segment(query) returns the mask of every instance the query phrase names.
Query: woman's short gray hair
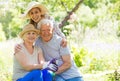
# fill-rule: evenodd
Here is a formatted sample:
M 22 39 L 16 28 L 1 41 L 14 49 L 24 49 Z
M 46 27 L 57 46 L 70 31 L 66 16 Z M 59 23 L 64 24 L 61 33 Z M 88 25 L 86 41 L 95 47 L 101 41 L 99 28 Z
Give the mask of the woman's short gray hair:
M 49 24 L 51 28 L 52 26 L 53 28 L 53 24 L 52 20 L 47 19 L 44 19 L 40 20 L 40 21 L 37 25 L 37 29 L 40 29 L 42 25 Z

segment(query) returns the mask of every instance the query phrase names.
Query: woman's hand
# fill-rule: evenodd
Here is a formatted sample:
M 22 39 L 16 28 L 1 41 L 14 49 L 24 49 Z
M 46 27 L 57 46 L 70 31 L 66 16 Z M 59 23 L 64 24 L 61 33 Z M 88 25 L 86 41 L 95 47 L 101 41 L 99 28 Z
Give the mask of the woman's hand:
M 43 65 L 43 69 L 46 69 L 52 71 L 52 72 L 56 72 L 58 69 L 57 59 L 55 58 L 53 58 L 53 59 L 47 62 L 44 62 Z
M 22 47 L 21 48 L 20 44 L 17 44 L 14 49 L 14 54 L 15 54 L 20 51 Z
M 66 47 L 67 45 L 67 40 L 64 38 L 63 37 L 61 44 L 62 47 Z

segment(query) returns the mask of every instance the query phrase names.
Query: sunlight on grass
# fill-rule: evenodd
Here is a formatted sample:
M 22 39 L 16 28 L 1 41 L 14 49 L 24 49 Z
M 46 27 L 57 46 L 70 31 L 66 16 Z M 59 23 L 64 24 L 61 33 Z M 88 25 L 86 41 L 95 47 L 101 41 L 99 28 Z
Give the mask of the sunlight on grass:
M 14 47 L 17 42 L 19 42 L 18 38 L 17 40 L 15 39 L 11 40 L 2 42 L 0 42 L 0 81 L 12 81 L 12 77 L 13 65 L 13 55 Z

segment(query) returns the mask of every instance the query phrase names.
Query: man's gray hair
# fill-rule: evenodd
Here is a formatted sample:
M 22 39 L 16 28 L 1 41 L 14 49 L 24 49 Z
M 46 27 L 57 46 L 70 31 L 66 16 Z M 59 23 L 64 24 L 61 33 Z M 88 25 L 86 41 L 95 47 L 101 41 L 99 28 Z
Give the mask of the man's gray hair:
M 42 25 L 49 24 L 51 28 L 52 27 L 53 29 L 53 24 L 52 20 L 47 19 L 44 19 L 40 20 L 40 21 L 37 25 L 37 29 L 40 29 Z

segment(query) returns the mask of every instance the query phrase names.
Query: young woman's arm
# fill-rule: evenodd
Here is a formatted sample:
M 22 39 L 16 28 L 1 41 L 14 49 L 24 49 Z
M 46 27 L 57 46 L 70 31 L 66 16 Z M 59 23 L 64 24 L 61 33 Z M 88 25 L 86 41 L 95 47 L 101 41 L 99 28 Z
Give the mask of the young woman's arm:
M 58 23 L 54 23 L 54 32 L 61 37 L 62 37 L 62 39 L 61 46 L 66 47 L 67 45 L 67 40 L 65 36 L 61 30 L 60 29 L 58 25 L 56 24 Z

